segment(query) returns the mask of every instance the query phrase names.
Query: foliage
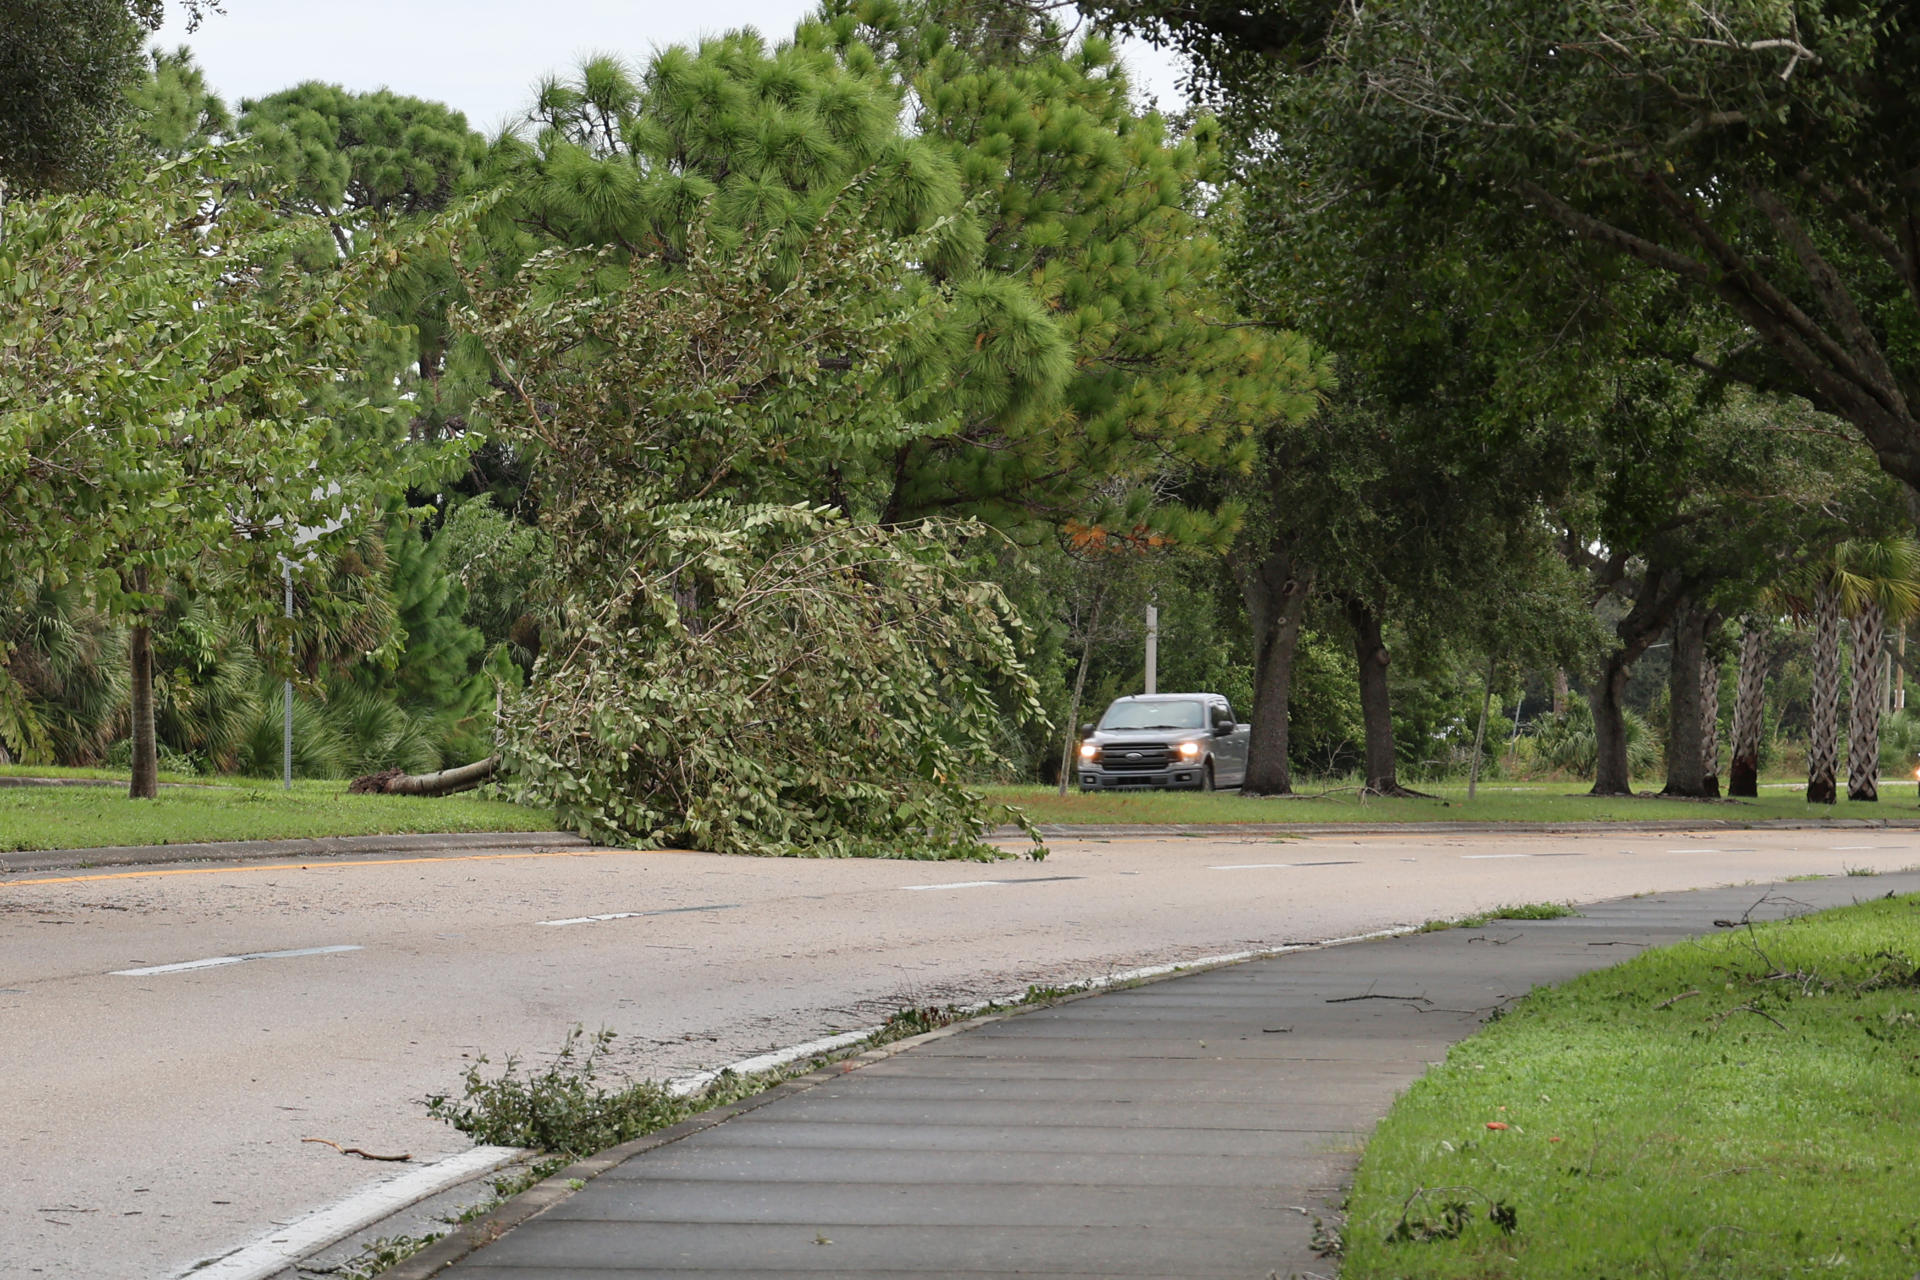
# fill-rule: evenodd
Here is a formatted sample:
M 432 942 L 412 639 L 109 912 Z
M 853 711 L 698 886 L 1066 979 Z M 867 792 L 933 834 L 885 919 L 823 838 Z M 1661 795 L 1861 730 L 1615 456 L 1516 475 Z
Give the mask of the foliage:
M 984 8 L 961 0 L 833 0 L 794 37 L 799 45 L 829 40 L 851 62 L 871 48 L 888 85 L 906 102 L 905 130 L 944 157 L 960 176 L 967 261 L 938 265 L 935 273 L 954 280 L 962 302 L 940 334 L 940 356 L 917 376 L 945 385 L 940 409 L 956 421 L 953 431 L 915 442 L 897 458 L 882 510 L 891 518 L 962 509 L 1010 528 L 1036 519 L 1128 536 L 1142 516 L 1187 542 L 1222 543 L 1234 514 L 1180 509 L 1179 495 L 1157 491 L 1147 512 L 1129 504 L 1141 486 L 1201 465 L 1239 471 L 1251 463 L 1259 430 L 1310 414 L 1327 382 L 1325 359 L 1296 334 L 1243 323 L 1226 297 L 1224 254 L 1212 221 L 1223 160 L 1215 122 L 1203 116 L 1182 128 L 1133 104 L 1132 87 L 1107 38 L 1095 32 L 1074 40 L 1050 19 L 1017 5 Z M 1032 337 L 1031 356 L 987 358 L 1015 319 Z
M 672 1125 L 702 1111 L 762 1090 L 764 1079 L 725 1074 L 700 1094 L 683 1096 L 652 1080 L 629 1081 L 611 1088 L 600 1081 L 600 1063 L 616 1033 L 603 1029 L 589 1038 L 576 1025 L 545 1068 L 523 1070 L 519 1058 L 508 1056 L 498 1075 L 490 1078 L 482 1070 L 489 1062 L 483 1055 L 465 1069 L 461 1098 L 437 1093 L 426 1098 L 427 1112 L 480 1143 L 527 1148 L 574 1157 L 590 1155 Z
M 505 643 L 512 646 L 514 659 L 530 669 L 538 648 L 538 628 L 534 615 L 536 588 L 546 575 L 549 553 L 537 528 L 517 521 L 482 497 L 459 503 L 451 509 L 432 540 L 446 571 L 464 590 L 465 602 L 462 619 L 479 632 L 489 652 Z
M 1550 714 L 1536 720 L 1530 733 L 1522 739 L 1522 760 L 1533 769 L 1556 772 L 1571 778 L 1591 778 L 1598 757 L 1591 704 L 1583 699 L 1573 699 L 1559 716 Z M 1640 716 L 1631 711 L 1624 711 L 1628 760 L 1633 773 L 1644 775 L 1658 769 L 1662 751 L 1661 742 Z
M 1343 1277 L 1655 1277 L 1680 1258 L 1695 1276 L 1783 1277 L 1830 1269 L 1864 1275 L 1903 1275 L 1920 1249 L 1911 1218 L 1878 1207 L 1904 1195 L 1904 1143 L 1920 1029 L 1913 1010 L 1917 967 L 1912 945 L 1920 900 L 1906 896 L 1654 949 L 1619 966 L 1529 995 L 1408 1090 L 1370 1138 L 1349 1203 Z M 1505 1226 L 1475 1213 L 1459 1232 L 1404 1233 L 1411 1201 L 1421 1190 L 1509 1206 Z
M 0 315 L 0 523 L 18 567 L 57 586 L 72 580 L 108 615 L 134 619 L 136 639 L 165 604 L 169 583 L 217 597 L 222 615 L 242 624 L 277 614 L 277 557 L 323 558 L 357 534 L 359 518 L 434 459 L 426 450 L 396 451 L 373 403 L 333 397 L 322 411 L 314 393 L 351 380 L 356 353 L 384 331 L 368 305 L 396 261 L 358 260 L 338 272 L 315 278 L 290 264 L 282 250 L 301 225 L 226 191 L 221 165 L 199 157 L 160 165 L 140 182 L 103 193 L 47 199 L 18 209 L 0 252 L 0 293 L 13 301 Z M 135 737 L 141 741 L 143 712 L 135 680 Z M 151 788 L 136 771 L 135 792 Z
M 124 94 L 140 72 L 140 50 L 148 32 L 160 25 L 159 0 L 5 0 L 0 3 L 0 188 L 11 186 L 29 191 L 82 186 L 105 179 L 116 153 L 128 105 Z
M 988 856 L 977 837 L 986 810 L 963 783 L 988 745 L 996 711 L 986 677 L 1032 692 L 1016 658 L 1015 620 L 997 588 L 967 578 L 951 544 L 978 531 L 963 524 L 884 528 L 796 502 L 794 459 L 832 459 L 925 430 L 886 389 L 894 354 L 925 322 L 898 288 L 910 250 L 861 229 L 869 211 L 848 204 L 798 246 L 782 232 L 744 243 L 695 231 L 675 260 L 612 261 L 606 253 L 550 251 L 533 259 L 513 289 L 481 290 L 461 322 L 489 347 L 510 389 L 489 407 L 503 431 L 528 452 L 544 498 L 541 523 L 553 549 L 554 606 L 529 688 L 508 701 L 503 749 L 515 792 L 553 805 L 566 823 L 598 839 L 660 839 L 724 852 Z
M 1791 391 L 1853 424 L 1889 474 L 1920 481 L 1920 425 L 1910 408 L 1920 387 L 1920 300 L 1907 224 L 1912 215 L 1915 32 L 1903 9 L 1854 0 L 1818 5 L 1741 0 L 1678 6 L 1635 0 L 1532 8 L 1482 0 L 1354 6 L 1291 0 L 1251 12 L 1228 3 L 1120 0 L 1098 8 L 1164 31 L 1196 55 L 1257 147 L 1261 194 L 1290 243 L 1316 305 L 1357 313 L 1360 326 L 1416 331 L 1435 322 L 1429 287 L 1458 288 L 1492 306 L 1474 308 L 1506 348 L 1516 382 L 1530 357 L 1575 375 L 1596 347 L 1648 346 L 1762 389 Z M 1373 295 L 1329 288 L 1356 268 L 1400 283 Z
M 233 136 L 234 121 L 223 100 L 209 87 L 188 46 L 169 51 L 149 49 L 147 73 L 128 92 L 138 148 L 152 159 L 178 159 Z

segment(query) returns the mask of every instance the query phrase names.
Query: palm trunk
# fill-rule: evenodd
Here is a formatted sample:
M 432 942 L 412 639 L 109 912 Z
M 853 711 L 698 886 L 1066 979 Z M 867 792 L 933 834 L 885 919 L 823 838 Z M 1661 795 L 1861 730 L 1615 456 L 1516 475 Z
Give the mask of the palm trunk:
M 1701 719 L 1703 795 L 1717 799 L 1721 794 L 1719 758 L 1720 663 L 1712 657 L 1703 642 L 1701 677 Z M 1718 615 L 1709 615 L 1705 629 L 1709 633 L 1716 629 L 1719 622 Z
M 1727 795 L 1735 797 L 1757 797 L 1758 758 L 1763 735 L 1764 707 L 1764 689 L 1767 672 L 1766 635 L 1759 620 L 1749 616 L 1744 622 L 1738 682 L 1730 736 L 1730 756 Z
M 1275 549 L 1240 575 L 1255 639 L 1254 701 L 1252 705 L 1248 763 L 1242 793 L 1254 795 L 1292 794 L 1289 755 L 1290 688 L 1294 656 L 1310 596 L 1311 574 L 1281 550 Z
M 1703 722 L 1702 681 L 1706 614 L 1701 610 L 1687 606 L 1677 613 L 1671 630 L 1672 645 L 1669 681 L 1669 706 L 1666 779 L 1662 794 L 1694 798 L 1705 796 L 1702 735 Z
M 1885 678 L 1884 651 L 1884 610 L 1880 604 L 1869 602 L 1852 621 L 1852 684 L 1850 694 L 1850 731 L 1848 755 L 1849 785 L 1849 800 L 1876 801 L 1879 766 L 1879 729 Z
M 1407 794 L 1397 781 L 1397 757 L 1392 726 L 1390 691 L 1387 678 L 1390 655 L 1384 643 L 1379 616 L 1368 603 L 1355 596 L 1346 597 L 1343 606 L 1352 628 L 1359 675 L 1359 693 L 1365 733 L 1365 794 L 1392 796 Z
M 1833 804 L 1836 800 L 1838 712 L 1840 685 L 1840 613 L 1838 593 L 1829 585 L 1822 584 L 1815 593 L 1815 627 L 1812 656 L 1812 685 L 1810 693 L 1810 735 L 1806 797 L 1809 803 Z
M 133 799 L 157 799 L 157 749 L 153 687 L 153 656 L 150 629 L 143 615 L 130 630 L 132 746 L 129 797 Z

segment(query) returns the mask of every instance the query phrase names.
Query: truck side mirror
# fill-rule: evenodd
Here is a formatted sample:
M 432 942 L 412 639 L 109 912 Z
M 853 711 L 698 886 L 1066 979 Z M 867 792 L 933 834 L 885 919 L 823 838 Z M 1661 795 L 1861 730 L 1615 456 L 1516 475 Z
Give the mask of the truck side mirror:
M 1235 731 L 1236 725 L 1229 722 L 1216 722 L 1212 730 L 1212 736 L 1217 737 L 1229 736 Z
M 1095 731 L 1095 727 L 1092 722 L 1082 724 L 1079 728 L 1080 736 L 1084 737 L 1089 736 Z

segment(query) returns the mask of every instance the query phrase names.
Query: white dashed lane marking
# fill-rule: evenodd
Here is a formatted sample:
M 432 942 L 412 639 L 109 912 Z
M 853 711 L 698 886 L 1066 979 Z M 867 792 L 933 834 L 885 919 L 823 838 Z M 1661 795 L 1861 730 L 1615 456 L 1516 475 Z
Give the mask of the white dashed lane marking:
M 362 950 L 359 945 L 333 945 L 319 947 L 214 957 L 170 964 L 112 971 L 112 976 L 148 976 L 212 968 L 265 959 L 293 958 Z
M 740 904 L 709 904 L 703 905 L 648 910 L 605 913 L 587 916 L 540 921 L 538 925 L 554 927 L 611 921 L 616 920 L 702 912 L 711 912 L 738 909 Z
M 1086 877 L 1075 875 L 1064 876 L 1024 877 L 958 882 L 950 882 L 902 886 L 903 891 L 930 891 L 1058 882 L 1084 879 Z

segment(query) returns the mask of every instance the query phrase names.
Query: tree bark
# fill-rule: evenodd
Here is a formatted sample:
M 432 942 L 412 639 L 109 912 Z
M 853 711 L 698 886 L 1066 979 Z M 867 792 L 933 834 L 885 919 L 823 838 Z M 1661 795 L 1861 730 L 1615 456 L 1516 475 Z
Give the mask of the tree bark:
M 130 631 L 132 751 L 129 795 L 131 799 L 157 799 L 157 748 L 153 683 L 153 656 L 150 627 L 142 614 Z
M 1711 654 L 1703 641 L 1701 675 L 1701 721 L 1703 793 L 1710 798 L 1718 798 L 1721 794 L 1719 762 L 1719 717 L 1721 672 L 1719 663 Z M 1720 619 L 1717 614 L 1708 614 L 1703 632 L 1710 635 L 1718 626 Z
M 1631 672 L 1631 660 L 1624 649 L 1618 649 L 1608 655 L 1599 678 L 1590 693 L 1596 742 L 1596 773 L 1591 795 L 1632 795 L 1631 774 L 1622 698 Z
M 1666 754 L 1666 780 L 1661 794 L 1697 798 L 1706 795 L 1703 770 L 1701 678 L 1704 658 L 1705 611 L 1689 605 L 1678 612 L 1671 628 L 1672 644 L 1669 683 L 1668 736 Z
M 1276 543 L 1258 563 L 1247 566 L 1240 576 L 1255 640 L 1254 700 L 1252 705 L 1248 763 L 1242 793 L 1254 795 L 1291 795 L 1289 720 L 1292 665 L 1311 590 L 1312 573 Z
M 1763 737 L 1764 689 L 1767 672 L 1766 634 L 1759 619 L 1749 617 L 1744 620 L 1738 681 L 1730 737 L 1730 755 L 1727 794 L 1732 797 L 1757 798 L 1758 758 Z
M 1816 591 L 1810 705 L 1811 718 L 1806 798 L 1809 803 L 1835 804 L 1836 800 L 1838 713 L 1840 682 L 1840 601 L 1832 585 L 1822 584 Z
M 1884 609 L 1877 603 L 1869 602 L 1852 621 L 1852 681 L 1850 693 L 1850 731 L 1848 755 L 1849 800 L 1876 802 L 1879 767 L 1879 730 L 1884 688 L 1885 669 L 1884 656 L 1885 646 Z
M 442 796 L 472 789 L 492 779 L 498 770 L 498 756 L 489 756 L 483 760 L 430 774 L 410 775 L 398 770 L 362 776 L 353 780 L 348 787 L 349 793 L 430 796 Z
M 1562 716 L 1567 712 L 1569 701 L 1569 685 L 1567 671 L 1563 668 L 1556 667 L 1553 671 L 1551 712 L 1556 717 Z
M 1397 782 L 1397 760 L 1392 725 L 1390 692 L 1387 677 L 1390 655 L 1384 643 L 1379 616 L 1367 602 L 1351 594 L 1343 599 L 1343 608 L 1352 628 L 1359 675 L 1359 691 L 1365 734 L 1365 794 L 1393 796 L 1410 794 Z
M 1475 799 L 1488 718 L 1490 713 L 1491 695 L 1496 672 L 1496 659 L 1490 655 L 1483 694 L 1483 698 L 1476 729 L 1467 795 L 1468 800 Z
M 1623 699 L 1632 665 L 1667 626 L 1686 598 L 1687 584 L 1680 576 L 1649 566 L 1635 595 L 1632 610 L 1616 624 L 1615 633 L 1621 643 L 1605 659 L 1601 676 L 1590 694 L 1596 740 L 1596 775 L 1592 795 L 1632 795 L 1632 787 Z

